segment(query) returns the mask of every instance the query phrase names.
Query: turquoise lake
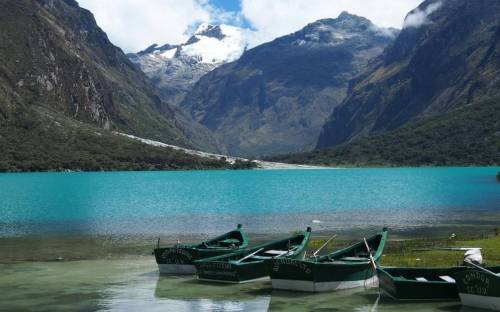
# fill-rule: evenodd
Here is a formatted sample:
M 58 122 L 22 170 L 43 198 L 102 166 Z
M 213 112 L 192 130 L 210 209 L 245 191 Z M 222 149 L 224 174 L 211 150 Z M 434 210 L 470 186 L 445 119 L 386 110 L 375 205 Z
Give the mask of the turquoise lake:
M 469 228 L 477 235 L 486 227 L 489 232 L 500 224 L 500 185 L 494 177 L 499 168 L 455 168 L 401 169 L 280 170 L 159 172 L 69 173 L 44 173 L 0 174 L 0 311 L 211 311 L 215 312 L 252 311 L 353 311 L 406 312 L 441 311 L 473 312 L 460 306 L 460 302 L 398 303 L 380 295 L 378 288 L 317 294 L 292 293 L 272 290 L 270 282 L 235 285 L 216 285 L 197 282 L 194 276 L 175 277 L 159 276 L 152 250 L 158 236 L 162 237 L 162 245 L 173 243 L 179 238 L 188 243 L 226 231 L 241 222 L 253 241 L 266 240 L 311 226 L 315 235 L 331 236 L 328 232 L 343 234 L 350 230 L 356 239 L 389 225 L 393 238 L 406 231 L 440 232 L 439 237 L 448 237 L 450 228 L 460 234 Z
M 410 229 L 416 227 L 480 222 L 488 224 L 488 219 L 480 218 L 481 213 L 500 212 L 500 185 L 494 177 L 500 168 L 400 168 L 394 169 L 283 170 L 147 172 L 71 173 L 42 173 L 0 174 L 0 237 L 21 236 L 31 234 L 58 234 L 62 233 L 83 234 L 207 234 L 218 233 L 242 222 L 250 233 L 280 233 L 301 229 L 311 224 L 316 230 L 325 230 L 388 226 L 394 229 Z

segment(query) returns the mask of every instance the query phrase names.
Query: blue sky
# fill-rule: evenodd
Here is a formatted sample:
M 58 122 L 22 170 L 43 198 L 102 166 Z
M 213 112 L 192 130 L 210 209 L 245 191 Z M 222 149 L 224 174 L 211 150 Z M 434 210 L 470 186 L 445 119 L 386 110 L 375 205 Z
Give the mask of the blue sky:
M 179 44 L 185 42 L 199 23 L 230 24 L 249 29 L 246 33 L 249 37 L 250 46 L 254 46 L 301 29 L 307 24 L 323 18 L 336 18 L 343 10 L 368 18 L 378 26 L 401 28 L 406 15 L 411 10 L 418 6 L 423 0 L 77 0 L 81 6 L 90 10 L 94 15 L 98 24 L 108 35 L 111 41 L 126 52 L 138 52 L 154 43 L 161 44 Z
M 218 7 L 224 10 L 232 12 L 240 12 L 241 10 L 241 2 L 238 0 L 210 0 L 209 2 L 216 7 Z

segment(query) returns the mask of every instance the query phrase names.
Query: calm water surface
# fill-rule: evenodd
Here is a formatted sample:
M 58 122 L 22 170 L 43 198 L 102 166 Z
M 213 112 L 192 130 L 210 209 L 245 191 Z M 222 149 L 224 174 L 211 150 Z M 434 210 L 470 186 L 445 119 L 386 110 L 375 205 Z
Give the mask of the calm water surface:
M 213 234 L 239 223 L 244 223 L 248 231 L 257 233 L 286 232 L 312 224 L 319 230 L 388 225 L 393 228 L 407 228 L 425 225 L 439 225 L 445 223 L 476 222 L 480 213 L 500 211 L 500 186 L 494 178 L 498 168 L 430 168 L 426 169 L 374 169 L 239 171 L 145 172 L 1 174 L 0 179 L 0 236 L 69 232 L 83 234 L 123 234 L 140 233 Z
M 193 311 L 322 311 L 385 312 L 456 311 L 469 312 L 473 311 L 460 306 L 459 302 L 403 304 L 397 304 L 384 297 L 379 298 L 378 289 L 348 291 L 320 294 L 307 294 L 273 291 L 269 282 L 234 285 L 216 285 L 197 282 L 193 277 L 159 277 L 151 260 L 138 258 L 123 260 L 55 262 L 49 263 L 40 263 L 0 264 L 0 311 L 166 311 L 184 312 Z
M 150 251 L 153 237 L 160 234 L 170 238 L 185 235 L 206 237 L 233 227 L 237 223 L 243 223 L 254 239 L 258 235 L 280 235 L 312 225 L 315 231 L 338 231 L 355 229 L 366 231 L 386 225 L 400 231 L 424 228 L 498 226 L 500 222 L 500 184 L 495 181 L 495 174 L 500 168 L 441 168 L 437 169 L 379 169 L 155 172 L 0 174 L 0 311 L 408 311 L 468 311 L 456 303 L 396 304 L 378 295 L 377 289 L 312 295 L 272 291 L 269 283 L 223 286 L 199 283 L 191 277 L 159 277 Z

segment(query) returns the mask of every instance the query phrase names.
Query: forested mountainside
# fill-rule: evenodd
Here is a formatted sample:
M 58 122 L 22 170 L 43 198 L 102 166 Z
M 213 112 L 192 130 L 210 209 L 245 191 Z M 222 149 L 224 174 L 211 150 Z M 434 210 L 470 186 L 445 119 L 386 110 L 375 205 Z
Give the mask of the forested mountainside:
M 462 107 L 439 116 L 431 117 L 411 123 L 387 133 L 364 138 L 325 149 L 308 153 L 273 157 L 267 160 L 301 164 L 351 167 L 352 166 L 472 166 L 476 165 L 491 166 L 500 166 L 500 97 L 497 97 Z

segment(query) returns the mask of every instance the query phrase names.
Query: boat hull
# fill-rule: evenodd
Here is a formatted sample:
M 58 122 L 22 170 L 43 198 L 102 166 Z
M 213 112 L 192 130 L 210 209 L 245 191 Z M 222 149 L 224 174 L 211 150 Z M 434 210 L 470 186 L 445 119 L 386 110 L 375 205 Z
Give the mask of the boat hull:
M 175 247 L 171 248 L 158 248 L 154 250 L 156 261 L 161 274 L 196 274 L 196 268 L 194 264 L 194 261 L 216 256 L 218 256 L 234 252 L 234 250 L 223 249 L 217 250 L 200 250 L 188 247 Z
M 182 274 L 190 275 L 194 275 L 196 272 L 196 268 L 194 265 L 184 264 L 158 264 L 158 266 L 160 274 L 167 274 L 184 275 Z
M 269 274 L 264 261 L 255 261 L 257 262 L 243 263 L 219 262 L 206 262 L 196 263 L 196 268 L 199 280 L 206 281 L 224 283 L 244 283 L 270 279 L 269 278 Z
M 364 280 L 344 281 L 320 282 L 305 281 L 301 280 L 283 279 L 271 279 L 273 289 L 284 290 L 296 291 L 303 292 L 324 292 L 358 288 L 363 287 L 376 287 L 378 284 L 378 280 L 376 276 L 372 276 L 372 277 Z
M 458 292 L 463 305 L 476 308 L 487 309 L 496 311 L 500 311 L 500 276 L 491 274 L 477 270 L 468 270 L 463 272 L 458 273 L 454 276 L 457 282 Z
M 309 226 L 304 233 L 295 236 L 257 246 L 250 250 L 234 253 L 224 256 L 210 258 L 194 262 L 199 280 L 223 283 L 244 283 L 262 280 L 269 279 L 269 270 L 265 261 L 273 258 L 284 258 L 295 259 L 303 257 L 310 238 L 311 229 Z
M 495 297 L 479 295 L 474 295 L 470 294 L 460 293 L 459 295 L 463 305 L 465 306 L 495 311 L 500 311 L 500 297 Z
M 349 289 L 361 287 L 376 287 L 378 284 L 376 273 L 370 262 L 354 263 L 318 263 L 307 261 L 288 259 L 275 259 L 268 262 L 273 289 L 289 290 L 307 292 L 322 292 Z
M 422 281 L 407 279 L 400 277 L 394 277 L 400 275 L 402 276 L 407 273 L 412 276 L 450 276 L 457 272 L 466 269 L 458 267 L 447 269 L 416 269 L 412 268 L 400 269 L 390 269 L 378 268 L 377 271 L 379 281 L 379 285 L 383 293 L 396 300 L 419 301 L 458 301 L 459 299 L 456 283 L 452 282 L 440 281 L 435 280 L 431 281 Z

